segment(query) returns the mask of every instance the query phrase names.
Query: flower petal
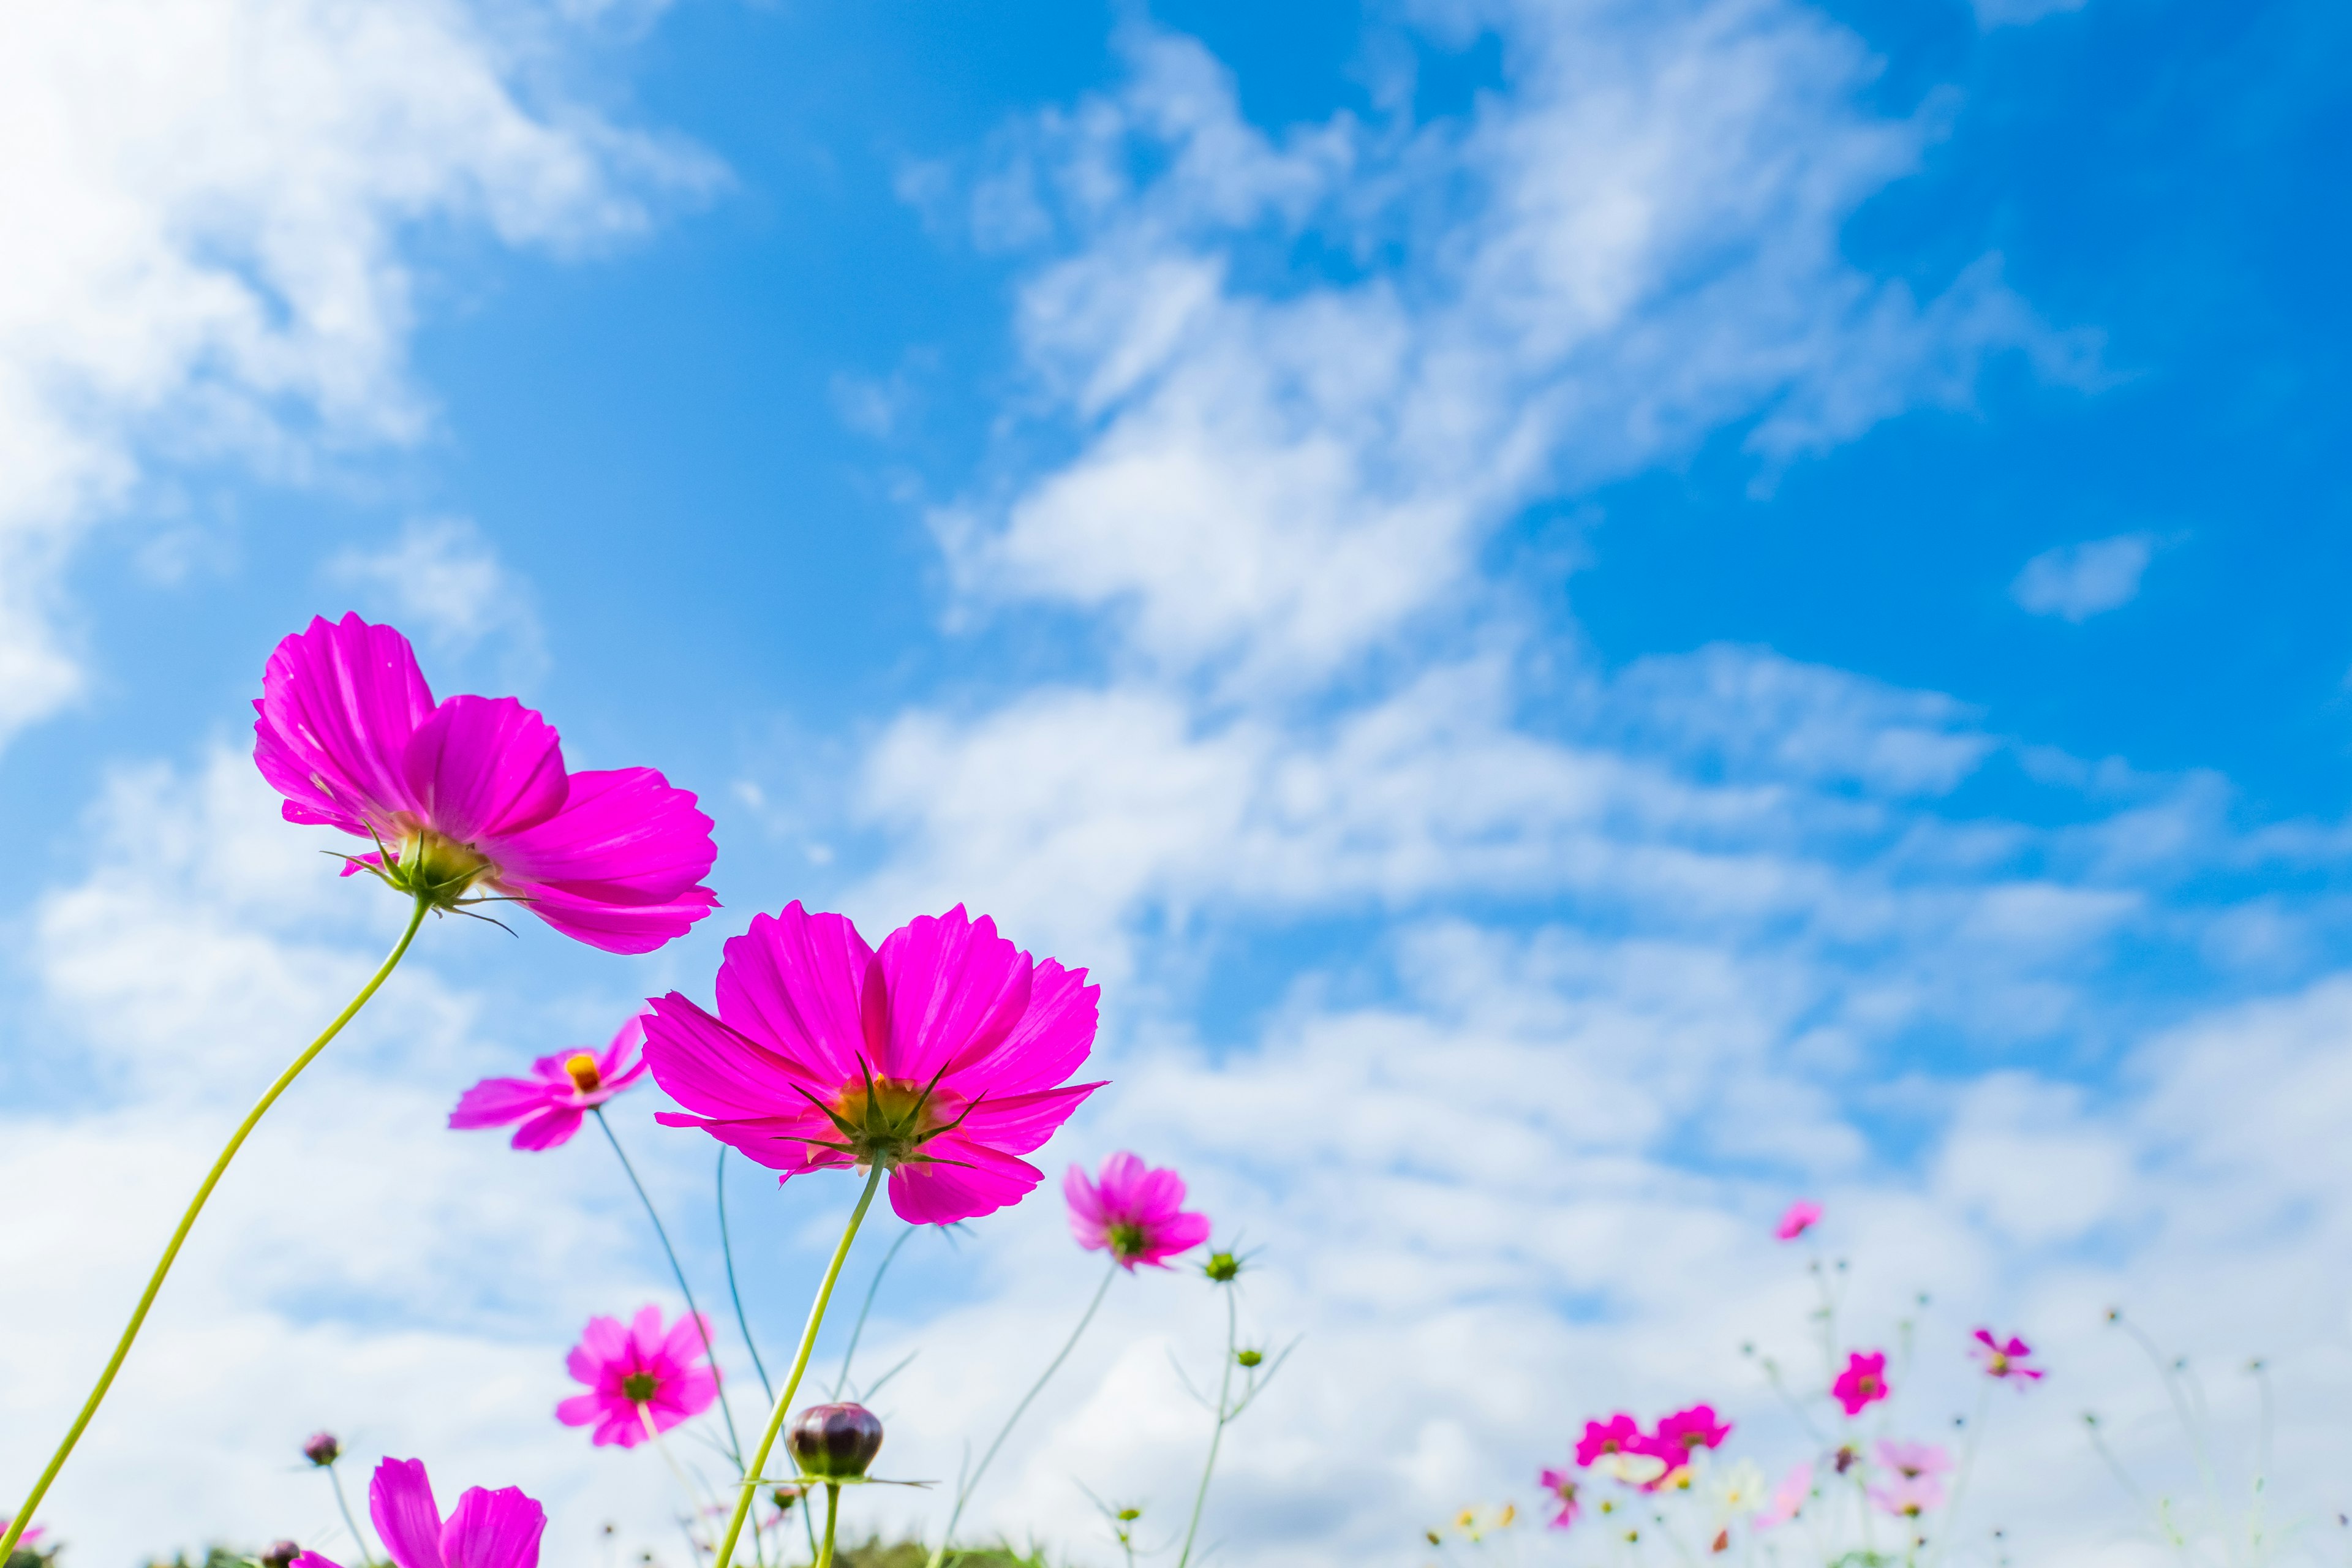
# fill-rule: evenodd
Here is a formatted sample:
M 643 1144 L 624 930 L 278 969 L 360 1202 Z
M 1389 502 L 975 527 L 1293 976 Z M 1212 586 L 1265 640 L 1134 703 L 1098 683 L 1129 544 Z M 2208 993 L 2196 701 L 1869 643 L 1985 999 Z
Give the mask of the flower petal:
M 624 955 L 651 952 L 687 931 L 718 905 L 715 894 L 706 888 L 692 888 L 673 901 L 661 904 L 620 904 L 549 886 L 501 879 L 529 910 L 559 933 L 604 952 Z
M 482 847 L 545 822 L 563 808 L 570 789 L 556 731 L 540 715 L 512 698 L 488 699 L 466 694 L 445 700 L 415 730 L 404 751 L 403 773 L 415 799 L 429 825 L 457 842 Z
M 572 1426 L 585 1426 L 598 1419 L 603 1413 L 606 1403 L 601 1395 L 591 1393 L 572 1396 L 559 1403 L 555 1409 L 556 1416 L 562 1424 Z M 571 1368 L 575 1377 L 583 1376 L 576 1365 Z
M 384 826 L 393 813 L 415 808 L 401 763 L 406 744 L 436 706 L 406 639 L 394 627 L 370 625 L 352 613 L 336 624 L 316 617 L 306 630 L 280 641 L 265 668 L 259 726 L 273 731 L 278 745 L 257 750 L 257 763 L 292 804 L 333 821 L 339 814 Z M 303 784 L 298 794 L 287 788 L 289 769 L 298 769 Z
M 795 1083 L 822 1098 L 836 1089 L 840 1081 L 813 1075 L 801 1059 L 781 1053 L 702 1009 L 675 991 L 650 1003 L 645 1054 L 658 1086 L 685 1110 L 721 1121 L 779 1118 L 797 1123 L 807 1116 L 830 1128 Z M 719 984 L 724 994 L 728 972 L 722 969 Z
M 511 1141 L 511 1146 L 519 1151 L 536 1152 L 558 1146 L 569 1141 L 580 1129 L 583 1113 L 577 1108 L 568 1105 L 553 1105 L 526 1121 L 518 1128 Z
M 442 1533 L 442 1549 L 446 1568 L 536 1568 L 547 1520 L 542 1506 L 513 1486 L 494 1491 L 477 1487 L 466 1491 Z
M 887 1033 L 884 1061 L 875 1065 L 878 1073 L 923 1084 L 943 1070 L 950 1075 L 986 1060 L 998 1050 L 1029 1007 L 1033 964 L 1027 955 L 998 934 L 992 918 L 972 921 L 961 904 L 940 917 L 919 917 L 890 934 L 877 952 L 878 965 L 887 984 Z
M 983 1215 L 1019 1201 L 1042 1180 L 1043 1173 L 1024 1161 L 950 1133 L 925 1147 L 932 1161 L 901 1166 L 892 1172 L 888 1189 L 893 1210 L 908 1224 L 946 1224 Z
M 398 1568 L 446 1568 L 440 1547 L 442 1523 L 424 1465 L 418 1459 L 403 1460 L 387 1458 L 377 1466 L 370 1486 L 370 1515 L 389 1555 Z
M 1087 984 L 1085 969 L 1067 970 L 1052 958 L 1036 963 L 1025 1012 L 1011 1030 L 986 1058 L 959 1068 L 977 1080 L 984 1079 L 992 1092 L 1010 1094 L 1054 1087 L 1065 1082 L 1086 1062 L 1097 1031 L 1099 987 Z
M 640 767 L 617 770 L 586 770 L 571 774 L 561 811 L 503 839 L 494 855 L 509 879 L 544 886 L 586 901 L 629 907 L 645 907 L 688 902 L 683 897 L 707 875 L 716 857 L 711 819 L 698 809 L 693 793 L 671 785 L 656 769 Z
M 485 1079 L 465 1091 L 448 1119 L 447 1126 L 454 1130 L 472 1130 L 506 1125 L 533 1113 L 549 1104 L 550 1086 L 539 1080 L 511 1078 Z
M 716 989 L 719 1014 L 730 1026 L 772 1047 L 776 1059 L 789 1059 L 819 1092 L 829 1092 L 859 1076 L 859 1058 L 866 1053 L 863 1015 L 863 994 L 874 953 L 846 916 L 810 912 L 796 900 L 775 915 L 758 914 L 744 934 L 727 942 Z
M 984 1143 L 1003 1153 L 1021 1154 L 1035 1151 L 1054 1134 L 1085 1099 L 1108 1080 L 1099 1081 L 1033 1093 L 984 1100 L 966 1114 L 956 1132 L 944 1136 Z M 1108 1212 L 1117 1214 L 1122 1211 L 1107 1204 Z

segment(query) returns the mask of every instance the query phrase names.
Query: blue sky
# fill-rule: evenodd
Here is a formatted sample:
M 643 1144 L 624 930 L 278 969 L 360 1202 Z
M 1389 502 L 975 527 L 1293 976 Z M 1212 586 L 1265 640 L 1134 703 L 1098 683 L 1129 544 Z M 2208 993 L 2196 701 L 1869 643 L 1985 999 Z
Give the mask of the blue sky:
M 376 1442 L 515 1461 L 584 1510 L 625 1471 L 537 1425 L 546 1357 L 583 1315 L 666 1289 L 587 1148 L 531 1163 L 437 1131 L 438 1102 L 672 984 L 704 991 L 721 940 L 794 896 L 887 926 L 961 898 L 1106 982 L 1110 1098 L 1067 1151 L 1182 1158 L 1213 1208 L 1269 1239 L 1264 1316 L 1327 1344 L 1229 1502 L 1232 1561 L 1410 1560 L 1422 1519 L 1525 1483 L 1584 1404 L 1730 1394 L 1744 1324 L 1676 1286 L 1690 1268 L 1774 1279 L 1754 1224 L 1798 1188 L 1841 1197 L 1891 1303 L 1918 1284 L 2074 1349 L 2103 1398 L 2093 1299 L 2146 1300 L 2201 1351 L 2300 1355 L 2310 1423 L 2344 1380 L 2346 1207 L 2324 1108 L 2349 1104 L 2346 794 L 2352 721 L 2341 158 L 2348 22 L 2316 5 L 1430 5 L 906 6 L 270 7 L 189 0 L 135 48 L 97 20 L 20 21 L 21 90 L 66 106 L 0 188 L 42 237 L 0 270 L 0 791 L 22 847 L 1 866 L 5 1111 L 42 1215 L 22 1245 L 103 1320 L 146 1242 L 134 1217 L 91 1258 L 74 1205 L 145 1215 L 391 919 L 272 817 L 237 754 L 266 651 L 312 613 L 355 607 L 411 630 L 437 690 L 518 691 L 562 726 L 573 765 L 658 764 L 719 817 L 720 916 L 657 957 L 622 963 L 526 932 L 436 931 L 407 1004 L 389 997 L 276 1159 L 348 1159 L 357 1209 L 329 1244 L 253 1194 L 224 1215 L 181 1331 L 217 1365 L 149 1391 L 103 1452 L 130 1466 L 211 1392 L 301 1367 L 154 1520 L 100 1519 L 97 1493 L 59 1493 L 60 1527 L 99 1556 L 290 1529 L 278 1435 L 447 1372 L 430 1409 L 371 1412 Z M 935 1347 L 898 1394 L 912 1461 L 943 1464 L 999 1390 L 946 1366 L 1060 1304 L 1081 1274 L 1043 1199 L 963 1253 L 915 1269 L 884 1339 Z M 1191 1436 L 1118 1412 L 1167 1343 L 1213 1330 L 1138 1295 L 1121 1331 L 1023 1441 L 993 1517 L 1084 1540 L 1075 1455 L 1173 1497 Z M 2035 1468 L 2089 1460 L 2045 1421 L 1994 1495 L 2071 1561 L 2137 1562 L 2128 1526 L 2036 1503 Z M 21 1468 L 89 1347 L 64 1331 L 0 1352 L 0 1463 Z M 752 1272 L 785 1325 L 831 1195 L 793 1191 Z M 699 1203 L 703 1150 L 635 1128 L 678 1208 Z M 1310 1479 L 1290 1440 L 1316 1428 L 1367 1433 Z M 2244 1282 L 2235 1316 L 2196 1289 L 2221 1268 Z M 1428 1409 L 1467 1382 L 1476 1417 Z

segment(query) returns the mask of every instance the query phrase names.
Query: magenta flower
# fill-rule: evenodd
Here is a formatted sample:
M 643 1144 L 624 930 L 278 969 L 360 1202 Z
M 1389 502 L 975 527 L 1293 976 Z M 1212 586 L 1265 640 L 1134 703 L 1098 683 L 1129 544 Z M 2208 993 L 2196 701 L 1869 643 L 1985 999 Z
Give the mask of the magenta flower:
M 568 1353 L 566 1367 L 575 1380 L 588 1385 L 592 1392 L 565 1399 L 556 1408 L 557 1418 L 568 1426 L 593 1426 L 593 1445 L 633 1447 L 655 1432 L 666 1431 L 709 1408 L 718 1395 L 718 1377 L 706 1360 L 707 1322 L 688 1313 L 666 1331 L 659 1306 L 648 1304 L 625 1329 L 617 1318 L 602 1316 L 590 1319 L 581 1343 Z
M 1701 1404 L 1661 1418 L 1654 1434 L 1638 1449 L 1664 1460 L 1671 1470 L 1687 1464 L 1692 1454 L 1701 1448 L 1712 1449 L 1719 1446 L 1731 1431 L 1730 1424 L 1718 1421 L 1710 1405 Z
M 36 1525 L 27 1528 L 18 1539 L 16 1545 L 17 1549 L 27 1551 L 45 1534 L 45 1528 Z M 0 1517 L 0 1536 L 4 1536 L 13 1521 L 10 1518 Z
M 1086 1250 L 1109 1249 L 1115 1260 L 1131 1272 L 1139 1263 L 1168 1268 L 1166 1259 L 1205 1243 L 1212 1231 L 1207 1215 L 1182 1210 L 1186 1185 L 1174 1169 L 1149 1167 L 1132 1152 L 1118 1152 L 1104 1161 L 1098 1181 L 1090 1181 L 1082 1169 L 1074 1164 L 1066 1174 L 1064 1187 L 1074 1237 Z
M 1790 1205 L 1776 1226 L 1774 1233 L 1777 1239 L 1784 1242 L 1796 1239 L 1819 1222 L 1822 1215 L 1822 1206 L 1815 1201 L 1800 1199 Z
M 1941 1446 L 1927 1443 L 1881 1439 L 1875 1446 L 1877 1461 L 1882 1468 L 1894 1471 L 1905 1479 L 1937 1478 L 1951 1471 L 1953 1463 L 1948 1452 Z
M 1870 1405 L 1888 1397 L 1890 1391 L 1885 1378 L 1885 1357 L 1884 1352 L 1851 1352 L 1848 1363 L 1833 1383 L 1832 1392 L 1848 1417 L 1854 1416 Z
M 1768 1505 L 1754 1517 L 1754 1529 L 1765 1531 L 1795 1519 L 1811 1497 L 1814 1468 L 1810 1461 L 1801 1461 L 1792 1468 L 1774 1492 Z
M 370 1486 L 370 1516 L 395 1568 L 536 1568 L 547 1517 L 541 1504 L 512 1486 L 494 1492 L 476 1486 L 463 1493 L 454 1514 L 442 1521 L 422 1461 L 385 1458 L 377 1468 Z M 318 1552 L 308 1551 L 296 1559 L 292 1568 L 340 1568 Z
M 488 1078 L 467 1090 L 447 1119 L 450 1129 L 473 1130 L 521 1122 L 510 1142 L 516 1150 L 537 1151 L 562 1145 L 581 1128 L 583 1113 L 613 1098 L 642 1077 L 648 1068 L 636 1055 L 643 1039 L 643 1017 L 631 1016 L 602 1052 L 577 1051 L 541 1057 L 533 1062 L 531 1078 Z
M 347 615 L 340 624 L 315 617 L 309 629 L 283 639 L 267 663 L 256 731 L 256 765 L 283 796 L 287 821 L 331 826 L 376 845 L 375 852 L 347 858 L 346 873 L 365 868 L 397 889 L 445 909 L 493 898 L 519 901 L 559 931 L 609 952 L 647 952 L 685 931 L 717 903 L 701 880 L 715 858 L 710 819 L 653 769 L 567 772 L 556 731 L 513 699 L 459 695 L 436 703 L 400 632 Z
M 2032 1350 L 2021 1339 L 2011 1336 L 2004 1342 L 1998 1340 L 1989 1329 L 1979 1328 L 1973 1335 L 1979 1345 L 1972 1352 L 1989 1375 L 1997 1379 L 2016 1378 L 2021 1391 L 2030 1383 L 2043 1378 L 2044 1370 L 2026 1364 Z
M 1942 1504 L 1945 1496 L 1941 1481 L 1933 1476 L 1902 1476 L 1868 1489 L 1868 1496 L 1883 1511 L 1895 1516 L 1915 1519 Z
M 816 1169 L 887 1168 L 893 1210 L 908 1224 L 944 1224 L 988 1214 L 1026 1196 L 1043 1174 L 1020 1157 L 1042 1146 L 1098 1083 L 1067 1084 L 1094 1042 L 1099 989 L 1053 960 L 1036 961 L 959 906 L 941 917 L 919 917 L 871 950 L 845 916 L 807 913 L 797 900 L 727 943 L 717 983 L 716 1016 L 676 992 L 651 1003 L 646 1053 L 657 1084 L 689 1113 L 657 1113 L 664 1125 L 697 1126 L 788 1179 Z
M 1618 1413 L 1604 1422 L 1589 1420 L 1582 1436 L 1576 1446 L 1575 1459 L 1579 1467 L 1589 1468 L 1606 1454 L 1645 1452 L 1645 1439 L 1638 1423 L 1629 1414 Z
M 1549 1522 L 1549 1528 L 1563 1530 L 1571 1527 L 1581 1511 L 1579 1483 L 1571 1473 L 1547 1468 L 1540 1472 L 1539 1483 L 1544 1490 L 1558 1505 L 1558 1511 Z

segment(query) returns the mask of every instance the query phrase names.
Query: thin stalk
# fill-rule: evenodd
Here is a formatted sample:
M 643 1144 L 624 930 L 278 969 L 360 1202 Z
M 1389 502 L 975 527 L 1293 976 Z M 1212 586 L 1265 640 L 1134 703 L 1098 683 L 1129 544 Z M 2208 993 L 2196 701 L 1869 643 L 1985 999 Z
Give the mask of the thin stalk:
M 1004 1425 L 958 1491 L 957 1498 L 940 1543 L 929 1559 L 926 1568 L 940 1568 L 965 1506 L 989 1466 L 1025 1411 L 1066 1362 L 1100 1307 L 1113 1280 L 1117 1278 L 1121 1266 L 1114 1258 L 1101 1282 L 1066 1342 L 1015 1406 Z
M 361 1532 L 340 1482 L 340 1475 L 334 1464 L 331 1462 L 327 1467 L 334 1494 L 342 1518 L 352 1535 L 361 1559 L 361 1568 L 369 1568 L 373 1560 L 373 1552 L 368 1544 L 366 1537 Z
M 1988 1376 L 1982 1383 L 1949 1500 L 1944 1510 L 1945 1525 L 1937 1539 L 1929 1562 L 1939 1568 L 1948 1554 L 1960 1505 L 1964 1500 L 1978 1456 L 1982 1427 L 1989 1409 L 1993 1380 Z
M 915 1233 L 915 1226 L 905 1228 L 895 1240 L 873 1276 L 844 1353 L 842 1363 L 829 1397 L 838 1401 L 847 1383 L 851 1363 L 883 1279 L 900 1249 Z
M 1228 1343 L 1216 1409 L 1216 1419 L 1202 1479 L 1198 1489 L 1177 1568 L 1187 1568 L 1223 1436 L 1229 1418 L 1227 1413 L 1231 1380 L 1238 1352 L 1237 1304 L 1229 1284 L 1227 1289 L 1228 1321 Z
M 718 1158 L 716 1189 L 717 1215 L 730 1292 L 740 1331 L 761 1385 L 764 1397 L 772 1402 L 773 1388 L 756 1347 L 738 1286 L 727 1219 L 725 1188 L 725 1163 L 728 1148 L 721 1144 Z
M 194 1194 L 154 1270 L 110 1360 L 58 1448 L 0 1539 L 0 1563 L 5 1563 L 110 1390 L 198 1215 L 247 1138 L 273 1104 L 378 990 L 404 957 L 433 903 L 419 896 L 405 929 L 387 957 L 353 998 L 318 1037 L 278 1075 L 236 1128 Z
M 699 1310 L 671 1241 L 646 1189 L 612 1130 L 601 1104 L 590 1109 L 642 1203 L 668 1261 L 701 1340 L 719 1390 L 719 1401 L 728 1435 L 730 1457 L 738 1468 L 741 1468 L 741 1450 L 723 1379 L 719 1374 L 707 1320 Z
M 836 1531 L 837 1508 L 840 1486 L 829 1482 L 826 1486 L 826 1517 L 823 1541 L 814 1568 L 830 1568 L 834 1555 Z
M 730 1568 L 736 1545 L 769 1458 L 808 1365 L 829 1299 L 864 1218 L 887 1171 L 878 1161 L 873 1167 L 817 1291 L 789 1376 L 774 1405 L 755 1453 L 741 1480 L 739 1497 L 716 1560 L 716 1568 Z
M 692 1519 L 700 1515 L 703 1506 L 702 1496 L 653 1421 L 649 1406 L 640 1401 L 635 1406 L 643 1429 L 669 1470 L 686 1502 L 688 1518 Z

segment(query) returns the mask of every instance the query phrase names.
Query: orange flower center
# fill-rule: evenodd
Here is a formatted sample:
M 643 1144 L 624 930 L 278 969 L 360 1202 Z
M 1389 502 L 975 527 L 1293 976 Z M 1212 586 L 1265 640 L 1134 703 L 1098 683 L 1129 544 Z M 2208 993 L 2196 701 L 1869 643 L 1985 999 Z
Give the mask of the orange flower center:
M 602 1080 L 596 1059 L 590 1054 L 583 1052 L 570 1057 L 563 1065 L 564 1071 L 580 1093 L 593 1092 L 601 1087 Z

